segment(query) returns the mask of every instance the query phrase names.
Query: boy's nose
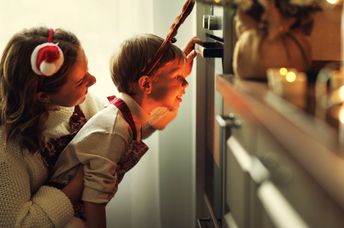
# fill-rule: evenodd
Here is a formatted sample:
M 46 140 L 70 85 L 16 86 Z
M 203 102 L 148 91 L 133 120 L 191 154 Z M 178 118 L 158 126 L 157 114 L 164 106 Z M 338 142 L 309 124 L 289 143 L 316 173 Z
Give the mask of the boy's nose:
M 189 84 L 185 78 L 183 78 L 182 85 L 185 89 Z

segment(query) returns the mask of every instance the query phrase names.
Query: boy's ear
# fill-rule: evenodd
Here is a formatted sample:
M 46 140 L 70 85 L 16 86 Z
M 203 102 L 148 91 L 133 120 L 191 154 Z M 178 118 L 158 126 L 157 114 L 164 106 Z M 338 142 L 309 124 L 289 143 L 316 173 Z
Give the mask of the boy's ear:
M 49 97 L 46 93 L 42 92 L 37 92 L 36 95 L 37 100 L 41 102 L 42 103 L 49 103 Z
M 151 80 L 149 76 L 144 75 L 140 77 L 138 81 L 138 84 L 140 88 L 144 93 L 149 94 L 151 93 L 152 89 L 152 84 Z

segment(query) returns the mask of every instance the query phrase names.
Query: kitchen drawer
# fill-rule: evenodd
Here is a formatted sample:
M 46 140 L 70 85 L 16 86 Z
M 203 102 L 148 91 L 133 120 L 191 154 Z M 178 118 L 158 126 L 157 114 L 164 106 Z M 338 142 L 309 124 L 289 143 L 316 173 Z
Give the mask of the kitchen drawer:
M 251 184 L 249 171 L 251 166 L 251 158 L 249 154 L 242 146 L 233 135 L 227 142 L 227 148 L 226 171 L 226 205 L 230 208 L 230 212 L 234 220 L 238 227 L 248 227 L 249 221 L 250 210 L 249 203 L 250 190 L 252 189 Z
M 231 136 L 227 141 L 226 171 L 226 176 L 225 187 L 226 191 L 225 198 L 226 204 L 230 209 L 230 216 L 228 220 L 230 224 L 226 224 L 227 220 L 225 218 L 225 223 L 223 227 L 233 227 L 231 223 L 240 228 L 257 228 L 257 223 L 258 219 L 257 214 L 258 209 L 257 202 L 257 195 L 256 193 L 259 186 L 269 176 L 267 171 L 260 161 L 245 150 L 235 136 Z
M 236 138 L 240 143 L 245 150 L 250 154 L 252 154 L 255 149 L 255 143 L 257 127 L 256 126 L 240 116 L 230 105 L 225 102 L 224 101 L 223 108 L 223 113 L 226 115 L 232 115 L 236 122 L 234 127 L 232 127 L 231 134 L 236 137 Z
M 256 228 L 290 228 L 288 227 L 297 228 L 305 228 L 309 227 L 305 222 L 295 210 L 272 182 L 265 180 L 259 187 L 257 191 L 257 202 L 258 208 L 257 212 L 259 216 L 259 220 L 256 224 Z
M 296 212 L 309 227 L 320 228 L 329 227 L 333 228 L 338 227 L 344 227 L 344 210 L 337 205 L 336 203 L 327 193 L 302 167 L 283 147 L 274 140 L 273 136 L 263 131 L 259 131 L 257 138 L 257 151 L 256 155 L 268 170 L 270 174 L 270 178 L 271 182 Z M 302 148 L 299 148 L 298 153 L 303 153 Z

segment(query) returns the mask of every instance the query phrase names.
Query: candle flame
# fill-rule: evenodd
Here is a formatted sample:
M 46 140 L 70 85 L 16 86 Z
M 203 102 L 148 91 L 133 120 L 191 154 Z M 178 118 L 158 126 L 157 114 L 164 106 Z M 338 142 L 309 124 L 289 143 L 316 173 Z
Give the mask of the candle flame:
M 286 75 L 286 81 L 290 82 L 290 83 L 295 81 L 296 80 L 296 76 L 295 72 L 288 72 Z
M 285 75 L 283 76 L 287 75 L 288 71 L 288 69 L 283 67 L 284 68 L 280 68 L 279 73 L 280 71 L 280 75 Z

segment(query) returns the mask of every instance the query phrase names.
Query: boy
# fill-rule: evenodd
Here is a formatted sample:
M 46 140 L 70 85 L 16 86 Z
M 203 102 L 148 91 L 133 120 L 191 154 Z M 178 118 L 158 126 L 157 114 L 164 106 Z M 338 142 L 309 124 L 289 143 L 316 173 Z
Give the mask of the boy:
M 185 79 L 190 72 L 190 67 L 195 54 L 190 49 L 185 52 L 190 53 L 187 60 L 184 53 L 176 46 L 169 43 L 167 49 L 159 63 L 148 75 L 144 72 L 152 65 L 151 61 L 164 40 L 159 37 L 149 34 L 145 34 L 126 40 L 121 46 L 119 52 L 112 60 L 111 74 L 112 79 L 120 93 L 119 98 L 112 97 L 108 99 L 111 104 L 88 121 L 62 153 L 57 162 L 52 181 L 65 184 L 74 176 L 80 164 L 84 164 L 84 189 L 81 197 L 84 202 L 87 227 L 106 227 L 105 206 L 111 199 L 117 191 L 118 185 L 127 171 L 134 166 L 149 148 L 140 140 L 151 133 L 149 125 L 157 129 L 163 129 L 174 117 L 178 109 L 188 83 Z M 156 118 L 152 118 L 152 111 L 159 107 L 165 107 L 169 112 L 165 115 L 155 112 Z

